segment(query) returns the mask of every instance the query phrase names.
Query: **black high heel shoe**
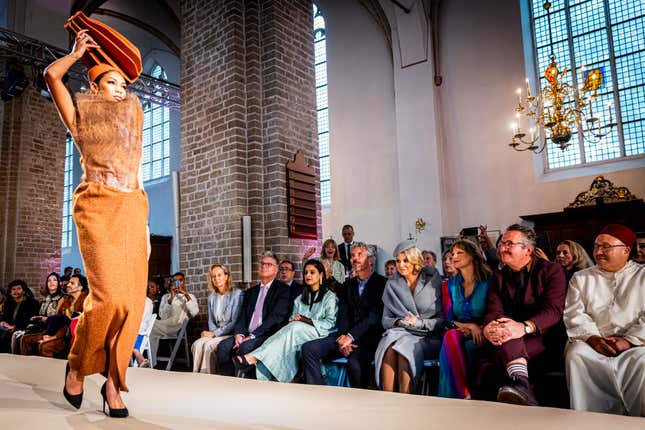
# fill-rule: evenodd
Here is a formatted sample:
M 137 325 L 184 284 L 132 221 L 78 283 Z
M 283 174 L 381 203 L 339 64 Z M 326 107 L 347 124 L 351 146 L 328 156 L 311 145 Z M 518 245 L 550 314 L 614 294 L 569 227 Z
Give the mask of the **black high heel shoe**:
M 105 413 L 105 408 L 107 401 L 106 391 L 106 387 L 107 381 L 101 386 L 101 393 L 103 400 L 103 412 L 104 414 L 114 418 L 124 418 L 128 417 L 129 413 L 127 408 L 113 409 L 107 404 L 108 409 L 109 413 Z
M 66 387 L 66 382 L 67 376 L 70 371 L 69 361 L 66 366 L 65 379 L 63 393 L 65 398 L 71 405 L 77 409 L 80 409 L 82 403 L 83 395 L 83 391 L 79 394 L 73 395 L 67 392 Z

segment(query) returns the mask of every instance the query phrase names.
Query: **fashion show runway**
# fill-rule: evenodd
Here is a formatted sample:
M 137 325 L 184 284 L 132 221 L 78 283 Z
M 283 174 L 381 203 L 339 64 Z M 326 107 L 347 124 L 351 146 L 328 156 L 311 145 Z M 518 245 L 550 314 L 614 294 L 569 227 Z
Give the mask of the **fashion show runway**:
M 550 408 L 523 407 L 485 402 L 452 400 L 433 397 L 384 393 L 375 391 L 266 382 L 198 374 L 129 368 L 126 381 L 133 392 L 122 394 L 132 416 L 124 420 L 109 418 L 102 414 L 99 389 L 105 378 L 97 375 L 86 378 L 83 404 L 80 410 L 73 409 L 62 397 L 65 361 L 45 358 L 0 354 L 0 426 L 3 430 L 16 429 L 44 430 L 65 429 L 142 429 L 146 430 L 163 429 L 308 429 L 356 429 L 478 429 L 569 430 L 573 428 L 588 430 L 613 428 L 623 430 L 645 428 L 645 419 L 577 412 Z

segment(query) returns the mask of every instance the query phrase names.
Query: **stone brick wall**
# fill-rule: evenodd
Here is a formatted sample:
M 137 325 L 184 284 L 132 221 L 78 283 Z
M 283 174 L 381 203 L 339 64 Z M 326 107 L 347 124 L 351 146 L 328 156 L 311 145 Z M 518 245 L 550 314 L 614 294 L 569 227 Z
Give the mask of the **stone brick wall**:
M 40 96 L 37 90 L 30 85 L 21 96 L 4 104 L 2 143 L 0 151 L 0 245 L 1 282 L 4 287 L 11 280 L 17 278 L 25 280 L 35 293 L 39 290 L 47 274 L 60 269 L 62 203 L 63 197 L 65 150 L 65 131 L 52 102 Z
M 252 216 L 253 280 L 257 279 L 255 272 L 259 254 L 265 249 L 271 249 L 281 257 L 299 261 L 305 248 L 321 243 L 287 238 L 286 164 L 299 148 L 318 170 L 313 56 L 312 9 L 310 0 L 181 0 L 182 33 L 182 84 L 180 202 L 180 269 L 185 272 L 190 291 L 197 295 L 203 313 L 196 326 L 205 320 L 207 289 L 206 275 L 209 265 L 217 262 L 230 265 L 236 284 L 242 280 L 242 243 L 241 216 Z

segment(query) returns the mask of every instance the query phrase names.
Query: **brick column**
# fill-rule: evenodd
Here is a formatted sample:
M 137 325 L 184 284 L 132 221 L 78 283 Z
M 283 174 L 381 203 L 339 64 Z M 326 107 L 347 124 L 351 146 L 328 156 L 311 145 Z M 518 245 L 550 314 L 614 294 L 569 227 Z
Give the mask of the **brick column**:
M 61 234 L 65 152 L 65 130 L 52 102 L 43 97 L 30 85 L 22 95 L 4 104 L 2 143 L 0 151 L 0 260 L 3 286 L 16 277 L 25 280 L 35 293 L 39 290 L 49 272 L 60 270 Z
M 319 243 L 287 238 L 286 163 L 299 148 L 318 170 L 313 53 L 312 12 L 310 1 L 284 0 L 182 0 L 182 72 L 181 163 L 180 182 L 181 198 L 180 267 L 186 273 L 191 292 L 196 292 L 202 305 L 207 295 L 206 273 L 209 265 L 217 262 L 230 265 L 236 282 L 242 279 L 242 250 L 241 217 L 249 214 L 252 218 L 253 263 L 262 250 L 271 249 L 281 258 L 300 259 L 305 248 Z

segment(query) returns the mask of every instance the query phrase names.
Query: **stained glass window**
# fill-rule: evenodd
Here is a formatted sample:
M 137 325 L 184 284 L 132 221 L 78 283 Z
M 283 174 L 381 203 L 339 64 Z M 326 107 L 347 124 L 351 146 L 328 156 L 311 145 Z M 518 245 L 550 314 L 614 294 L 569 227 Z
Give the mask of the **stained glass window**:
M 68 248 L 72 246 L 72 230 L 73 222 L 71 204 L 72 206 L 73 183 L 73 159 L 74 143 L 72 137 L 68 134 L 66 138 L 66 151 L 65 156 L 64 179 L 63 213 L 62 216 L 62 233 L 61 248 Z
M 170 157 L 169 108 L 149 102 L 144 102 L 143 107 L 144 116 L 143 137 L 142 172 L 144 182 L 164 177 L 170 175 Z M 152 69 L 151 76 L 158 79 L 167 80 L 166 73 L 160 65 L 156 64 Z
M 602 87 L 598 90 L 600 97 L 594 102 L 596 115 L 608 126 L 609 118 L 608 104 L 612 106 L 613 114 L 612 118 L 613 130 L 597 144 L 581 138 L 575 129 L 569 147 L 563 151 L 558 146 L 551 143 L 547 143 L 547 170 L 579 166 L 589 163 L 621 159 L 645 154 L 645 1 L 631 0 L 551 0 L 550 14 L 552 30 L 550 39 L 547 11 L 543 8 L 544 0 L 531 0 L 531 16 L 538 75 L 540 87 L 544 87 L 546 82 L 541 73 L 549 66 L 549 55 L 554 52 L 559 69 L 575 70 L 575 75 L 569 72 L 564 80 L 579 87 L 583 84 L 581 68 L 602 68 L 604 76 Z
M 321 204 L 328 207 L 331 203 L 331 183 L 330 179 L 331 175 L 330 164 L 329 137 L 328 91 L 327 76 L 326 33 L 325 20 L 319 8 L 314 3 L 313 8 L 314 40 L 314 51 L 317 115 L 320 171 Z

